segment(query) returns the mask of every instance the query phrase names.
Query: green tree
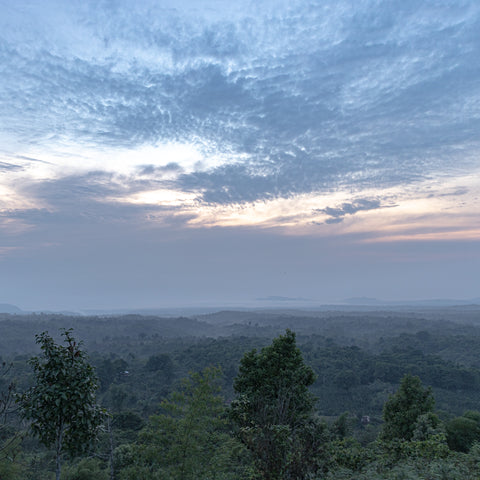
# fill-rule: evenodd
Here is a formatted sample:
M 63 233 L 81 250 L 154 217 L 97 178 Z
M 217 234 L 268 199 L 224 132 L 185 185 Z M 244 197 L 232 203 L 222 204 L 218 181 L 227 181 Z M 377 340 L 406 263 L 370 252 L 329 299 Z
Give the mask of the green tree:
M 238 426 L 240 438 L 253 455 L 257 469 L 263 479 L 268 480 L 296 478 L 304 478 L 308 470 L 314 468 L 314 453 L 317 447 L 317 440 L 322 437 L 323 427 L 313 419 L 314 399 L 307 388 L 316 380 L 313 370 L 305 364 L 300 351 L 296 345 L 295 333 L 287 329 L 286 334 L 274 339 L 271 345 L 264 348 L 258 353 L 255 349 L 245 354 L 240 363 L 239 373 L 234 382 L 234 388 L 237 395 L 231 406 L 231 416 Z
M 60 479 L 62 454 L 78 455 L 86 452 L 95 438 L 106 414 L 95 402 L 95 395 L 97 388 L 97 378 L 92 367 L 88 362 L 86 354 L 72 336 L 70 329 L 62 332 L 65 345 L 58 345 L 46 331 L 36 336 L 36 341 L 41 347 L 41 355 L 33 357 L 28 361 L 34 369 L 35 385 L 20 397 L 23 416 L 31 422 L 30 429 L 48 449 L 54 447 L 56 463 L 56 480 Z
M 449 447 L 453 450 L 461 452 L 468 452 L 472 445 L 476 442 L 480 442 L 480 412 L 472 411 L 465 412 L 461 417 L 454 418 L 446 424 L 447 438 Z
M 222 398 L 219 394 L 218 384 L 221 373 L 219 368 L 209 367 L 198 373 L 193 373 L 183 382 L 180 390 L 172 393 L 161 405 L 163 413 L 151 416 L 147 425 L 139 435 L 138 447 L 129 456 L 123 452 L 123 468 L 120 474 L 120 479 L 155 479 L 186 480 L 242 478 L 241 472 L 235 472 L 236 467 L 232 454 L 242 446 L 228 433 Z
M 434 405 L 435 403 L 431 388 L 424 388 L 419 377 L 408 374 L 402 378 L 399 388 L 395 394 L 390 396 L 383 408 L 383 416 L 384 422 L 381 436 L 383 440 L 411 440 L 417 427 L 417 422 L 421 416 L 433 412 Z M 429 420 L 432 428 L 436 428 L 438 421 L 437 415 L 431 414 Z

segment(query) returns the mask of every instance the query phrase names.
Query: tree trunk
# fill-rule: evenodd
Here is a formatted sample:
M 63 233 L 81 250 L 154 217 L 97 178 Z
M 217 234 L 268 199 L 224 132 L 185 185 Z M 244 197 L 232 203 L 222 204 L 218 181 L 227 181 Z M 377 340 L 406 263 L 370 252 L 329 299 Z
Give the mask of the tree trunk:
M 114 461 L 114 443 L 113 432 L 111 423 L 111 419 L 112 418 L 108 417 L 107 426 L 109 435 L 110 445 L 109 453 L 110 473 L 110 480 L 115 480 Z
M 60 456 L 58 453 L 56 456 L 56 480 L 60 480 L 61 472 L 61 465 Z
M 61 474 L 61 459 L 63 440 L 63 422 L 61 422 L 60 426 L 59 426 L 57 431 L 56 448 L 56 480 L 60 480 Z

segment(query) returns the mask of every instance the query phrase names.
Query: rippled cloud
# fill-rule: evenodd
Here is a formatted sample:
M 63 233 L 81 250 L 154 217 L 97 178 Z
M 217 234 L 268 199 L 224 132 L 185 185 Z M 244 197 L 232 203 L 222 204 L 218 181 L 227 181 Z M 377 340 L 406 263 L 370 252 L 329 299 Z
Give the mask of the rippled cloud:
M 480 207 L 480 83 L 480 5 L 472 0 L 427 2 L 409 1 L 243 1 L 202 0 L 179 2 L 141 0 L 10 2 L 0 0 L 0 203 L 0 249 L 2 258 L 39 245 L 52 246 L 79 229 L 92 242 L 113 227 L 145 234 L 158 228 L 194 236 L 204 229 L 241 228 L 295 237 L 344 238 L 356 243 L 480 239 L 477 211 Z

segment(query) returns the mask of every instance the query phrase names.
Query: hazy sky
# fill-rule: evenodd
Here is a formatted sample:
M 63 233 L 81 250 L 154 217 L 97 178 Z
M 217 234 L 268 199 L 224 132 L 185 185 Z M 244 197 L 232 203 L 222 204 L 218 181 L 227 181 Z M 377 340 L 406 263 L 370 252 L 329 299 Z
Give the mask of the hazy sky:
M 324 303 L 359 295 L 393 300 L 480 297 L 480 3 L 476 0 L 316 0 L 260 1 L 0 0 L 0 300 L 28 309 L 155 307 L 208 304 L 249 304 L 276 295 Z

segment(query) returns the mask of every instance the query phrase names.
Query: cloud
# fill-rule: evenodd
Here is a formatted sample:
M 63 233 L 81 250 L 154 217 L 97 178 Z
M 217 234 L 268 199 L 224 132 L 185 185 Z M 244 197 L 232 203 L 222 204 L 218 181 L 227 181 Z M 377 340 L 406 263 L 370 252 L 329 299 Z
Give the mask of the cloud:
M 53 204 L 75 209 L 75 203 L 102 209 L 92 201 L 169 188 L 195 194 L 204 205 L 234 205 L 309 194 L 326 195 L 350 189 L 356 197 L 373 186 L 379 191 L 405 185 L 417 185 L 429 178 L 468 171 L 477 162 L 480 94 L 478 75 L 480 8 L 473 2 L 446 3 L 433 8 L 417 2 L 357 2 L 353 9 L 349 2 L 244 2 L 237 8 L 226 2 L 155 3 L 147 1 L 135 6 L 130 2 L 51 2 L 41 8 L 21 2 L 8 6 L 0 39 L 0 60 L 3 73 L 0 94 L 10 101 L 0 104 L 0 119 L 5 150 L 18 150 L 26 174 L 40 168 L 32 158 L 58 166 L 54 178 L 46 178 L 44 185 L 32 184 L 31 195 L 38 195 Z M 145 151 L 169 144 L 190 146 L 200 157 L 176 159 L 170 151 L 155 163 L 145 157 Z M 380 206 L 353 202 L 323 209 L 327 223 L 337 223 L 347 215 Z M 116 155 L 119 170 L 123 168 L 121 152 L 132 152 L 131 169 L 114 176 Z M 90 176 L 71 172 L 75 163 L 88 165 Z M 65 152 L 61 160 L 52 153 Z
M 159 174 L 161 175 L 171 173 L 178 173 L 183 171 L 182 166 L 175 162 L 171 162 L 163 166 L 149 165 L 142 165 L 138 167 L 138 171 L 139 175 L 149 176 L 150 175 Z
M 9 171 L 22 170 L 22 166 L 14 164 L 4 162 L 0 162 L 0 171 Z
M 429 198 L 436 196 L 441 197 L 447 197 L 451 196 L 456 197 L 463 196 L 469 193 L 469 189 L 466 187 L 459 186 L 461 187 L 456 188 L 454 191 L 434 194 L 429 194 Z
M 354 203 L 345 203 L 340 206 L 336 208 L 328 207 L 324 209 L 318 210 L 330 216 L 335 217 L 342 217 L 348 214 L 352 215 L 359 211 L 376 209 L 380 208 L 380 201 L 376 199 L 360 199 Z
M 327 218 L 325 221 L 326 224 L 337 224 L 343 222 L 344 218 L 345 217 L 329 217 L 331 218 Z
M 344 203 L 337 207 L 329 207 L 315 210 L 318 212 L 323 213 L 329 216 L 325 221 L 325 223 L 330 224 L 341 223 L 346 215 L 353 215 L 360 211 L 376 210 L 380 208 L 385 208 L 378 199 L 359 199 L 353 203 Z

